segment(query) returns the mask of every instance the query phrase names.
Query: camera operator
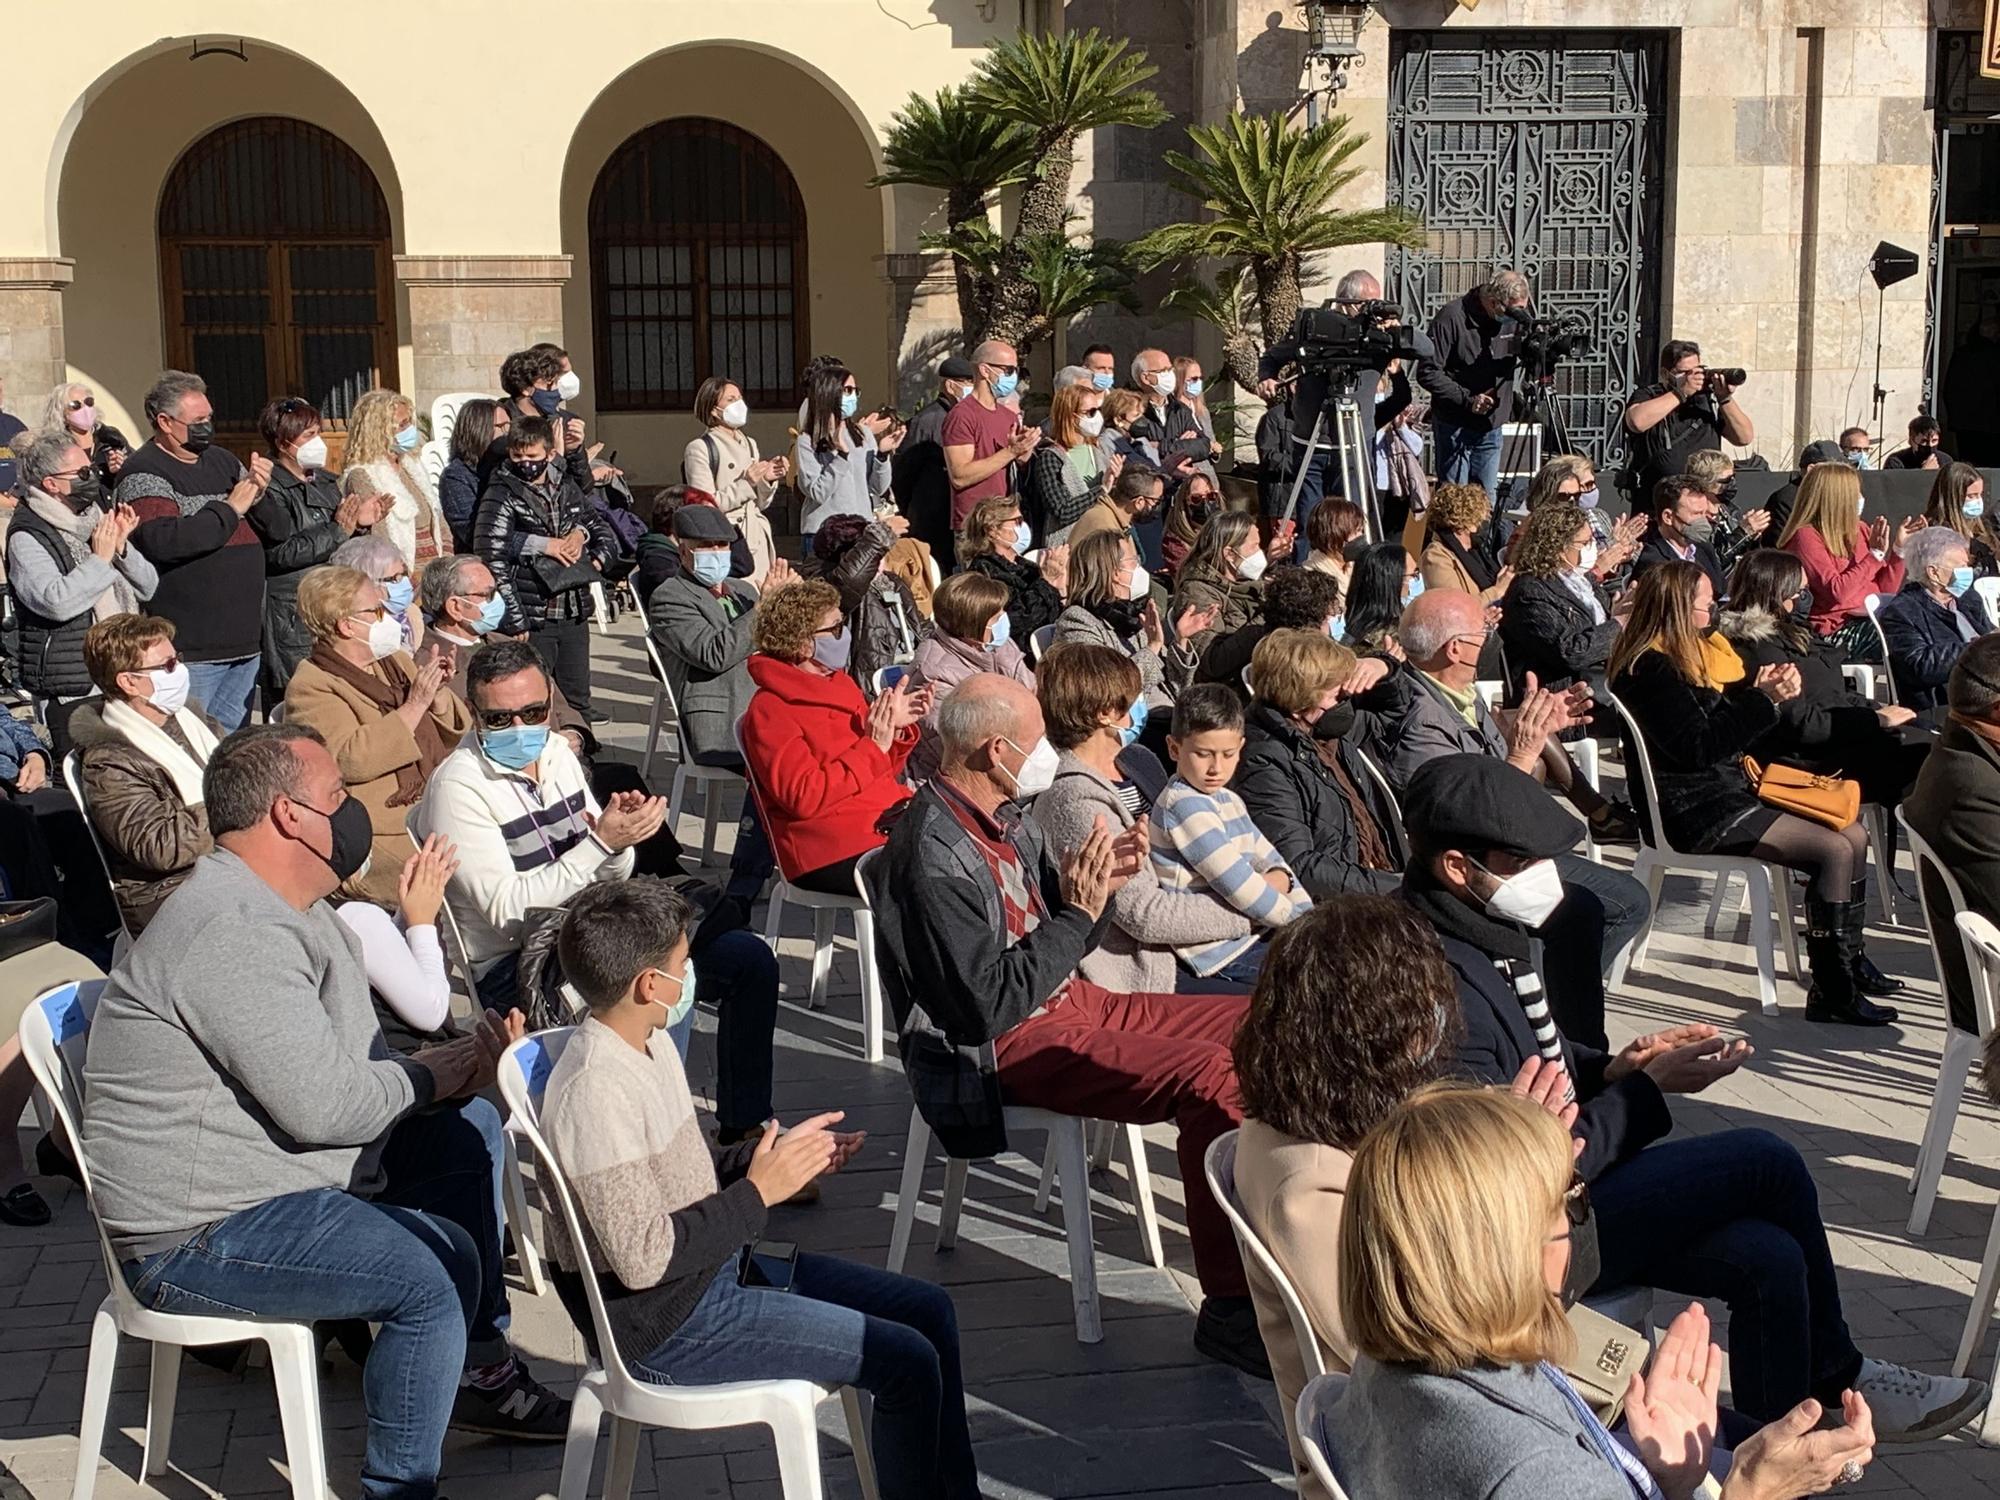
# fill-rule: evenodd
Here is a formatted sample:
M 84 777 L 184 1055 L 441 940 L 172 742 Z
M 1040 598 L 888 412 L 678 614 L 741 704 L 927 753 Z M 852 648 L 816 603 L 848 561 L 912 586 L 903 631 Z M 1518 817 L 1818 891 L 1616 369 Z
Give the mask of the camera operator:
M 1431 417 L 1439 479 L 1449 483 L 1478 482 L 1496 502 L 1501 451 L 1501 429 L 1510 417 L 1519 340 L 1517 321 L 1528 309 L 1530 294 L 1527 281 L 1519 272 L 1508 268 L 1439 310 L 1429 329 L 1435 353 L 1420 363 L 1415 380 L 1432 395 Z
M 1663 346 L 1660 363 L 1662 380 L 1633 392 L 1625 412 L 1625 426 L 1634 436 L 1634 467 L 1640 495 L 1651 495 L 1661 479 L 1681 473 L 1689 456 L 1698 450 L 1718 448 L 1723 440 L 1745 447 L 1754 441 L 1754 427 L 1733 395 L 1741 373 L 1705 367 L 1697 343 L 1676 339 Z
M 1266 522 L 1273 526 L 1281 519 L 1301 462 L 1307 466 L 1293 517 L 1296 539 L 1294 560 L 1302 563 L 1310 549 L 1306 539 L 1306 523 L 1311 511 L 1331 486 L 1338 489 L 1338 460 L 1330 411 L 1321 428 L 1320 441 L 1306 451 L 1314 426 L 1329 398 L 1329 370 L 1301 368 L 1292 380 L 1290 468 L 1282 485 L 1271 489 L 1277 508 L 1266 512 Z M 1412 397 L 1409 378 L 1398 360 L 1385 360 L 1376 367 L 1359 370 L 1354 395 L 1365 432 L 1372 436 L 1410 405 Z M 1300 363 L 1301 347 L 1296 328 L 1268 349 L 1258 365 L 1258 395 L 1268 402 L 1280 395 L 1284 367 Z M 1368 271 L 1355 269 L 1343 276 L 1336 286 L 1333 308 L 1349 317 L 1359 317 L 1382 298 L 1381 282 Z M 1382 327 L 1401 327 L 1401 315 L 1386 311 L 1377 321 Z

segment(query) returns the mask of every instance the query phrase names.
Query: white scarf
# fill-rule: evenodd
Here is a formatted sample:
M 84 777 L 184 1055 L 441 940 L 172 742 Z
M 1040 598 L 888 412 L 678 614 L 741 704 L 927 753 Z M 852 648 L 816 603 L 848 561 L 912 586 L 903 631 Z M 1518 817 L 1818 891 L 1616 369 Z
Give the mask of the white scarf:
M 190 807 L 203 804 L 203 768 L 217 747 L 217 739 L 195 713 L 182 708 L 172 718 L 196 754 L 191 756 L 164 731 L 123 700 L 105 698 L 100 716 L 105 726 L 168 773 L 183 804 Z
M 80 566 L 93 555 L 90 545 L 92 533 L 105 518 L 103 510 L 94 504 L 79 512 L 63 500 L 39 489 L 28 491 L 26 502 L 32 512 L 59 532 L 69 556 L 71 567 Z M 138 602 L 135 590 L 113 562 L 113 583 L 95 600 L 92 619 L 99 621 L 118 615 L 137 612 Z

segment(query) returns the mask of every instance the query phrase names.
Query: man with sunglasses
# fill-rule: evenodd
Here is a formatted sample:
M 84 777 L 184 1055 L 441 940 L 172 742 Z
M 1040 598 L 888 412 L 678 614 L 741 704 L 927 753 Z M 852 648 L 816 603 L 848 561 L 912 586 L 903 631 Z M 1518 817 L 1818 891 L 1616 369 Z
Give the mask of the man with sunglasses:
M 1457 1060 L 1466 1075 L 1530 1096 L 1564 1120 L 1577 1140 L 1577 1172 L 1589 1186 L 1598 1268 L 1586 1294 L 1639 1286 L 1722 1300 L 1728 1307 L 1732 1405 L 1754 1421 L 1773 1422 L 1809 1396 L 1835 1410 L 1850 1388 L 1868 1399 L 1880 1443 L 1916 1442 L 1955 1431 L 1983 1411 L 1989 1390 L 1982 1382 L 1933 1376 L 1863 1356 L 1849 1335 L 1813 1178 L 1795 1147 L 1765 1130 L 1733 1128 L 1664 1142 L 1674 1123 L 1664 1095 L 1696 1093 L 1737 1070 L 1752 1054 L 1747 1042 L 1725 1040 L 1713 1025 L 1683 1025 L 1637 1038 L 1615 1054 L 1573 1041 L 1561 1032 L 1543 996 L 1532 946 L 1568 899 L 1553 860 L 1573 847 L 1582 829 L 1526 774 L 1490 756 L 1441 757 L 1416 772 L 1401 805 L 1412 852 L 1402 893 L 1436 927 L 1455 975 L 1464 1027 Z
M 947 416 L 940 434 L 951 485 L 951 527 L 956 531 L 979 502 L 1011 494 L 1016 488 L 1014 467 L 1031 455 L 1040 440 L 1039 431 L 1022 425 L 1018 411 L 1005 403 L 1016 394 L 1020 384 L 1018 356 L 1013 346 L 989 339 L 973 351 L 972 362 L 975 374 L 970 395 L 956 403 Z

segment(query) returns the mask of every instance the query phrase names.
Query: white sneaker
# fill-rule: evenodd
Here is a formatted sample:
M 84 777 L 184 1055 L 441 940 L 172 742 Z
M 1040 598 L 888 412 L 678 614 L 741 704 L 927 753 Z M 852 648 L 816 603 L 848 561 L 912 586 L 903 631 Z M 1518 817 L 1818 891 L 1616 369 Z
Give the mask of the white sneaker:
M 1879 1443 L 1912 1443 L 1945 1436 L 1979 1417 L 1989 1401 L 1990 1389 L 1984 1382 L 1960 1377 L 1936 1376 L 1866 1357 L 1853 1388 L 1867 1400 L 1872 1414 L 1876 1438 Z

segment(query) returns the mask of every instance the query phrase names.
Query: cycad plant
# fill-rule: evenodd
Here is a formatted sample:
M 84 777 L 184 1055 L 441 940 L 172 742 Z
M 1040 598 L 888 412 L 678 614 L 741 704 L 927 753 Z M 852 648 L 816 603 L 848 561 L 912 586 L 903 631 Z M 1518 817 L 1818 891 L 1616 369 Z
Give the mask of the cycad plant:
M 1276 113 L 1253 117 L 1234 115 L 1214 124 L 1190 126 L 1188 134 L 1197 154 L 1170 152 L 1165 157 L 1178 189 L 1197 200 L 1209 216 L 1201 221 L 1162 226 L 1132 246 L 1141 264 L 1220 262 L 1248 273 L 1255 345 L 1269 346 L 1291 329 L 1302 302 L 1302 283 L 1311 257 L 1339 246 L 1385 242 L 1414 247 L 1425 242 L 1422 222 L 1398 207 L 1346 211 L 1332 206 L 1337 196 L 1360 176 L 1361 169 L 1347 164 L 1369 137 L 1351 129 L 1347 117 L 1335 114 L 1316 126 L 1298 130 Z M 1246 388 L 1254 385 L 1254 359 L 1245 367 L 1232 348 L 1230 374 Z M 1235 332 L 1250 334 L 1238 306 Z M 1203 300 L 1192 288 L 1183 294 L 1197 304 Z

